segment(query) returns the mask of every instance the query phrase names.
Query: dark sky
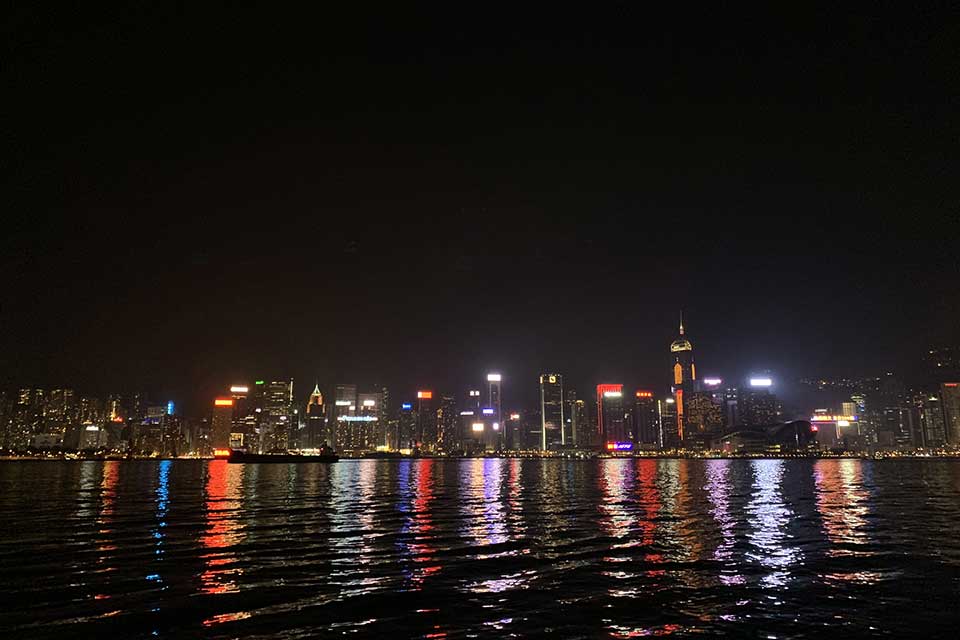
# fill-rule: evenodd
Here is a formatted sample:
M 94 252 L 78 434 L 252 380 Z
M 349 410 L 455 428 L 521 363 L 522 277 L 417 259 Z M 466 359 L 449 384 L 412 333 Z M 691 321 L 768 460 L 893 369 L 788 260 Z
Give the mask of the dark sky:
M 253 9 L 126 5 L 120 9 L 23 7 L 3 21 L 4 97 L 2 384 L 71 385 L 90 392 L 140 387 L 196 405 L 233 380 L 292 375 L 299 381 L 387 383 L 402 397 L 419 386 L 455 390 L 496 367 L 524 399 L 534 394 L 537 370 L 561 370 L 582 393 L 598 382 L 616 380 L 663 389 L 669 382 L 666 351 L 683 308 L 700 371 L 733 378 L 765 368 L 782 377 L 865 373 L 910 364 L 928 344 L 959 341 L 958 18 L 950 3 L 876 3 L 867 14 L 800 6 L 787 15 L 689 7 L 670 16 L 631 2 L 565 13 L 555 5 L 528 11 L 486 3 L 449 10 L 365 7 L 356 13 L 296 15 L 279 6 Z

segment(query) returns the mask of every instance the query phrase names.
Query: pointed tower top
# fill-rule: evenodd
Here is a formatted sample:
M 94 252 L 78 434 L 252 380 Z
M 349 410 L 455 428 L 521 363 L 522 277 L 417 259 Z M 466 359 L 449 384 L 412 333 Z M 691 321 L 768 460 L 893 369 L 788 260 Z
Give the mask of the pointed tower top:
M 680 312 L 680 316 L 679 333 L 681 336 L 684 335 L 683 317 L 682 310 Z
M 320 392 L 318 384 L 318 383 L 315 384 L 315 388 L 312 395 L 319 395 L 320 393 Z

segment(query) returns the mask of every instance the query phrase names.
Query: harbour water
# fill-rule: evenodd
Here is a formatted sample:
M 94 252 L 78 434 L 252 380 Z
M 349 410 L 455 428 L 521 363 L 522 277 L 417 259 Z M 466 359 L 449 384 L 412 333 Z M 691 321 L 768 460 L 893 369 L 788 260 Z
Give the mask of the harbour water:
M 1 462 L 0 469 L 0 632 L 3 637 L 523 637 L 551 632 L 558 637 L 617 637 L 724 634 L 734 637 L 891 636 L 954 636 L 960 590 L 960 460 L 820 460 L 492 459 L 344 460 L 334 464 L 235 465 L 220 461 Z

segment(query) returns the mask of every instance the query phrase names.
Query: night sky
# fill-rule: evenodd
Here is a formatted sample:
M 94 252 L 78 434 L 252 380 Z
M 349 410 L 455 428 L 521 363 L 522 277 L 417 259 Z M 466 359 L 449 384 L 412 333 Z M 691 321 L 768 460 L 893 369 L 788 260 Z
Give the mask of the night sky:
M 554 4 L 522 15 L 511 5 L 480 4 L 448 10 L 364 7 L 365 12 L 297 15 L 272 8 L 175 9 L 133 2 L 121 9 L 21 7 L 4 20 L 3 296 L 0 323 L 3 385 L 69 386 L 92 393 L 143 388 L 198 408 L 229 382 L 293 375 L 304 395 L 314 383 L 388 384 L 399 398 L 420 387 L 457 391 L 494 369 L 504 372 L 507 400 L 533 401 L 538 370 L 559 370 L 582 394 L 602 380 L 667 389 L 670 343 L 682 308 L 700 373 L 733 378 L 767 368 L 783 380 L 804 375 L 857 375 L 910 366 L 928 345 L 960 342 L 960 256 L 957 47 L 960 22 L 948 3 L 879 3 L 864 14 L 799 7 L 789 14 L 731 13 L 727 6 L 656 14 L 639 2 L 568 13 Z

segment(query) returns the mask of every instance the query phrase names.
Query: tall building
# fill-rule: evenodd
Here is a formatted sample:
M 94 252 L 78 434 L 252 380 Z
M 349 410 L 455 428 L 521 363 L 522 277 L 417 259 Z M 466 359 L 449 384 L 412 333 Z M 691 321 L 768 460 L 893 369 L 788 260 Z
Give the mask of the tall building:
M 423 451 L 432 452 L 437 451 L 438 438 L 437 417 L 433 402 L 433 392 L 429 390 L 419 390 L 417 394 L 417 404 L 416 431 L 415 438 L 417 446 Z
M 686 399 L 694 389 L 694 383 L 696 379 L 696 371 L 693 359 L 692 345 L 685 335 L 684 325 L 681 317 L 678 338 L 671 343 L 670 348 L 671 355 L 674 359 L 673 370 L 673 390 L 675 398 L 675 406 L 678 438 L 682 441 L 685 437 L 685 419 Z
M 668 397 L 657 401 L 659 421 L 659 445 L 661 449 L 674 449 L 678 448 L 680 443 L 679 438 L 676 408 L 676 401 L 674 397 Z
M 553 373 L 540 374 L 541 450 L 552 450 L 567 444 L 564 415 L 564 396 L 562 375 Z
M 403 402 L 400 406 L 396 421 L 396 428 L 394 437 L 395 441 L 393 448 L 398 451 L 412 451 L 416 446 L 417 420 L 417 413 L 414 409 L 413 403 L 409 403 Z
M 263 451 L 285 451 L 290 447 L 291 432 L 295 426 L 293 407 L 293 379 L 267 381 L 263 390 L 263 405 L 261 413 L 261 447 Z
M 724 416 L 722 403 L 716 400 L 713 392 L 695 391 L 687 394 L 685 412 L 685 441 L 698 448 L 709 448 L 712 441 L 722 435 L 724 420 Z
M 639 448 L 650 449 L 659 447 L 659 433 L 656 403 L 653 392 L 649 390 L 636 390 L 633 417 L 633 430 L 634 442 Z
M 334 438 L 333 445 L 338 451 L 343 451 L 349 446 L 350 434 L 348 418 L 356 415 L 357 403 L 357 386 L 353 384 L 338 384 L 335 388 L 335 397 L 333 411 L 331 418 Z
M 933 448 L 940 447 L 946 444 L 946 439 L 943 404 L 939 396 L 935 394 L 925 396 L 921 405 L 922 442 L 922 446 L 928 448 Z
M 231 443 L 231 436 L 233 409 L 233 402 L 232 398 L 225 397 L 215 399 L 213 412 L 212 425 L 209 444 L 212 449 L 219 450 L 223 450 L 228 448 L 234 443 Z
M 498 373 L 487 373 L 488 391 L 488 401 L 487 406 L 493 408 L 495 412 L 494 416 L 498 422 L 502 422 L 501 391 L 502 374 Z
M 624 411 L 621 384 L 598 384 L 597 389 L 597 411 L 600 446 L 604 447 L 607 443 L 626 441 L 627 437 L 624 421 Z
M 449 453 L 462 449 L 460 422 L 460 417 L 457 407 L 456 398 L 452 395 L 441 395 L 436 418 L 438 429 L 438 450 Z
M 305 411 L 306 428 L 302 444 L 302 448 L 316 449 L 321 447 L 325 444 L 332 446 L 334 441 L 328 427 L 327 408 L 324 403 L 323 396 L 317 383 L 315 387 L 308 400 Z
M 954 447 L 960 446 L 960 383 L 956 382 L 945 382 L 940 385 L 940 395 L 943 406 L 945 439 L 947 444 Z

